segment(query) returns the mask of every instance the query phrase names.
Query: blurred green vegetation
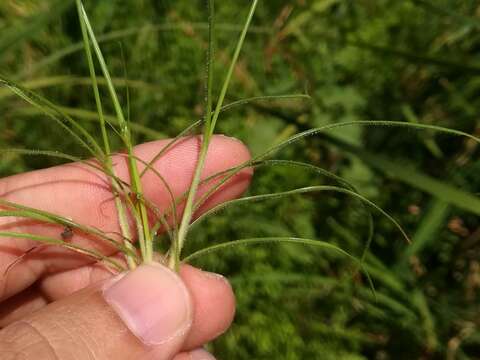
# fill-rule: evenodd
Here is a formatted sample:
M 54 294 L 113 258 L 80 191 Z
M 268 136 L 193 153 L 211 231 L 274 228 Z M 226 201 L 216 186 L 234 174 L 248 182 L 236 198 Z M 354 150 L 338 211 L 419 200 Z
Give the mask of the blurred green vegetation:
M 281 152 L 280 158 L 311 162 L 342 176 L 399 221 L 414 240 L 409 247 L 389 222 L 374 212 L 375 234 L 367 265 L 378 291 L 375 299 L 366 282 L 346 260 L 326 252 L 300 246 L 276 245 L 236 248 L 208 256 L 196 265 L 229 276 L 238 297 L 238 312 L 232 329 L 209 347 L 221 359 L 480 359 L 480 226 L 477 194 L 480 188 L 478 145 L 471 140 L 396 128 L 346 127 L 322 136 L 309 138 Z M 230 111 L 221 118 L 219 131 L 243 140 L 255 155 L 298 131 L 326 124 L 369 119 L 390 120 L 440 125 L 479 135 L 480 81 L 480 5 L 473 0 L 261 0 L 228 100 L 260 95 L 306 92 L 312 96 L 312 102 L 259 102 Z M 206 1 L 143 0 L 84 1 L 97 35 L 104 35 L 103 49 L 126 105 L 125 87 L 129 86 L 131 119 L 137 124 L 137 142 L 176 134 L 201 116 L 205 97 Z M 80 42 L 81 35 L 74 7 L 64 0 L 4 0 L 0 2 L 0 73 L 41 93 L 84 122 L 89 130 L 97 134 L 95 109 Z M 190 236 L 189 251 L 217 242 L 257 236 L 296 236 L 319 239 L 338 245 L 356 255 L 361 255 L 368 233 L 365 213 L 357 202 L 342 195 L 320 193 L 255 204 L 228 210 L 206 222 Z M 84 155 L 74 141 L 6 89 L 0 89 L 0 146 L 60 150 L 76 155 Z M 224 72 L 249 1 L 217 1 L 217 47 L 215 75 L 218 80 Z M 329 183 L 328 179 L 285 167 L 274 167 L 257 171 L 250 193 L 259 194 Z M 2 176 L 58 164 L 54 159 L 2 154 L 0 172 Z

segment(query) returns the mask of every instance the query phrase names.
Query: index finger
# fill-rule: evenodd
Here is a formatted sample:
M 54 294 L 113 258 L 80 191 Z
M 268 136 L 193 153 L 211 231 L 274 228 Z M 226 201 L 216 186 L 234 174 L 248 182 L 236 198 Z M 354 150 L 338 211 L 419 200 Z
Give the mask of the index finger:
M 82 164 L 73 163 L 10 177 L 0 180 L 0 190 L 1 198 L 17 203 L 54 213 L 70 218 L 78 223 L 98 228 L 106 232 L 116 233 L 120 232 L 114 201 L 107 176 Z M 93 260 L 57 247 L 49 247 L 27 254 L 22 261 L 3 276 L 6 267 L 37 244 L 30 240 L 7 238 L 1 238 L 0 243 L 0 301 L 5 299 L 25 289 L 46 273 L 68 270 L 84 265 Z M 154 168 L 163 176 L 176 197 L 184 193 L 189 187 L 196 163 L 201 140 L 197 137 L 183 139 L 165 153 L 161 159 L 154 164 Z M 246 147 L 237 140 L 223 136 L 215 136 L 212 140 L 202 176 L 204 178 L 240 164 L 248 160 L 250 156 Z M 59 238 L 63 230 L 55 225 L 51 226 L 28 220 L 2 217 L 0 221 L 0 230 L 30 233 Z M 224 187 L 210 198 L 203 208 L 208 208 L 223 201 L 239 196 L 248 186 L 252 171 L 246 170 L 236 176 Z M 161 210 L 165 210 L 171 202 L 167 191 L 153 172 L 147 171 L 142 179 L 144 190 L 144 196 Z M 116 251 L 111 245 L 85 234 L 75 233 L 70 241 L 77 245 L 98 251 L 109 256 Z M 169 140 L 162 140 L 140 145 L 135 148 L 135 155 L 148 163 Z M 117 176 L 124 181 L 129 182 L 128 170 L 125 156 L 113 156 Z M 199 194 L 206 191 L 207 185 L 199 189 Z

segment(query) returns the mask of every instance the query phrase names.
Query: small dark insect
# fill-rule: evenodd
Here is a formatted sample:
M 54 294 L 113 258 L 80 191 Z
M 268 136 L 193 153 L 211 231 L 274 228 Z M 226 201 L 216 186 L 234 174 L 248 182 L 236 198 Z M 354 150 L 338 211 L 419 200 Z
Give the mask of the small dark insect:
M 132 202 L 136 203 L 140 201 L 142 201 L 143 198 L 141 194 L 134 192 L 129 192 L 128 195 L 132 201 Z
M 61 236 L 64 241 L 68 240 L 72 238 L 74 233 L 73 234 L 73 229 L 68 224 L 64 229 L 62 233 L 61 232 Z

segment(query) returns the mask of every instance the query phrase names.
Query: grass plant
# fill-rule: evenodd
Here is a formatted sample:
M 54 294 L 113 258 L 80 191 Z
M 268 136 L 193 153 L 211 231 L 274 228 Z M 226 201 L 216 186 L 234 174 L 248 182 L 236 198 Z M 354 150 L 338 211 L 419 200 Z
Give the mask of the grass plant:
M 30 218 L 39 221 L 47 220 L 62 226 L 70 226 L 83 232 L 99 236 L 100 240 L 112 242 L 124 255 L 129 268 L 133 269 L 139 264 L 152 262 L 155 245 L 154 236 L 161 228 L 168 232 L 171 242 L 166 261 L 171 268 L 178 271 L 182 260 L 181 256 L 190 228 L 206 217 L 216 213 L 219 209 L 241 202 L 258 201 L 276 197 L 281 197 L 315 191 L 333 191 L 347 194 L 355 197 L 378 210 L 387 217 L 408 237 L 397 222 L 377 206 L 353 190 L 331 186 L 303 188 L 281 193 L 255 196 L 225 203 L 209 211 L 192 223 L 193 216 L 203 203 L 231 179 L 245 168 L 256 167 L 266 164 L 272 166 L 278 163 L 270 161 L 263 164 L 261 160 L 285 146 L 311 134 L 309 133 L 300 134 L 285 141 L 252 160 L 221 174 L 216 174 L 206 179 L 200 179 L 212 136 L 221 113 L 235 107 L 257 101 L 296 99 L 306 99 L 306 95 L 261 96 L 240 100 L 224 105 L 225 98 L 249 28 L 259 0 L 252 1 L 245 23 L 242 29 L 219 95 L 214 104 L 213 93 L 213 72 L 215 41 L 215 16 L 214 1 L 209 2 L 209 43 L 207 61 L 206 109 L 204 119 L 195 123 L 177 136 L 155 156 L 141 173 L 138 169 L 138 164 L 141 160 L 134 156 L 130 122 L 126 119 L 111 76 L 91 24 L 81 1 L 76 0 L 86 55 L 103 144 L 98 144 L 82 125 L 49 101 L 7 79 L 1 79 L 2 84 L 26 101 L 49 116 L 71 134 L 95 159 L 95 163 L 57 152 L 19 149 L 5 149 L 4 151 L 33 155 L 52 156 L 85 163 L 107 175 L 111 182 L 112 195 L 114 198 L 123 242 L 119 243 L 97 229 L 91 229 L 56 215 L 33 209 L 28 209 L 5 201 L 1 204 L 7 208 L 1 215 Z M 151 165 L 157 161 L 161 161 L 161 156 L 180 139 L 199 125 L 203 126 L 201 146 L 194 174 L 188 191 L 179 199 L 175 199 L 168 184 L 157 171 L 155 174 L 171 195 L 171 208 L 164 214 L 154 210 L 143 194 L 141 178 L 147 171 L 155 171 Z M 119 136 L 126 149 L 126 155 L 131 183 L 127 184 L 116 178 L 111 159 L 111 149 L 108 130 Z M 122 266 L 89 249 L 71 245 L 64 241 L 27 234 L 5 232 L 1 236 L 21 237 L 40 242 L 62 246 L 92 257 L 98 261 L 102 261 L 118 270 Z M 110 121 L 105 117 L 93 53 L 95 55 L 116 113 L 115 122 Z M 332 244 L 316 243 L 309 239 L 279 238 L 264 238 L 264 243 L 275 242 L 294 242 L 305 245 L 318 245 L 341 253 L 355 259 L 345 251 Z M 219 250 L 223 247 L 261 243 L 262 239 L 238 240 L 204 249 L 188 256 L 185 260 L 198 258 L 201 254 Z M 208 182 L 219 175 L 224 177 L 200 198 L 196 199 L 197 191 L 200 184 Z M 177 205 L 184 202 L 181 218 L 177 220 Z M 152 227 L 149 221 L 149 213 L 154 213 L 157 220 Z M 134 229 L 129 225 L 128 216 L 134 219 Z M 139 255 L 135 251 L 135 241 L 138 241 Z M 297 164 L 304 167 L 309 164 Z M 289 166 L 297 165 L 290 162 Z
M 480 138 L 466 132 L 439 126 L 410 122 L 377 120 L 349 121 L 310 128 L 282 140 L 243 164 L 206 178 L 201 178 L 212 137 L 222 116 L 235 107 L 267 101 L 311 101 L 307 94 L 257 96 L 226 103 L 227 94 L 244 46 L 259 0 L 252 0 L 224 78 L 220 81 L 214 78 L 216 26 L 214 0 L 208 1 L 208 40 L 206 76 L 206 98 L 203 117 L 179 133 L 147 163 L 134 155 L 134 132 L 142 133 L 152 138 L 158 138 L 163 134 L 130 121 L 129 105 L 123 106 L 116 89 L 120 87 L 150 88 L 148 84 L 113 78 L 100 46 L 101 41 L 129 35 L 135 29 L 98 37 L 81 0 L 75 0 L 83 41 L 82 45 L 89 71 L 89 78 L 51 78 L 35 82 L 27 82 L 0 77 L 0 98 L 8 98 L 14 93 L 33 107 L 23 113 L 42 113 L 61 128 L 89 154 L 90 160 L 54 150 L 7 148 L 1 149 L 1 153 L 51 157 L 81 163 L 105 175 L 109 180 L 121 234 L 112 234 L 75 222 L 65 217 L 0 199 L 0 216 L 30 219 L 42 223 L 58 225 L 60 231 L 66 227 L 93 236 L 101 242 L 109 243 L 124 256 L 126 266 L 94 250 L 76 245 L 64 239 L 17 232 L 1 231 L 0 237 L 28 239 L 46 245 L 63 247 L 103 263 L 114 271 L 121 271 L 154 261 L 154 254 L 158 248 L 166 249 L 164 263 L 177 272 L 182 263 L 187 263 L 205 255 L 244 246 L 274 244 L 293 244 L 316 247 L 346 258 L 364 273 L 366 280 L 375 293 L 373 283 L 378 281 L 404 299 L 409 298 L 404 289 L 381 263 L 368 253 L 374 233 L 372 213 L 378 214 L 388 221 L 408 243 L 410 237 L 395 217 L 365 196 L 349 181 L 324 168 L 306 162 L 272 159 L 276 154 L 288 147 L 311 136 L 324 136 L 336 146 L 369 162 L 381 171 L 394 174 L 402 181 L 433 194 L 443 201 L 438 205 L 441 215 L 431 214 L 433 223 L 439 215 L 442 222 L 445 204 L 451 204 L 478 215 L 480 201 L 477 196 L 416 172 L 405 173 L 402 167 L 330 136 L 338 130 L 355 127 L 390 127 L 426 133 L 440 133 L 467 138 L 480 144 Z M 325 241 L 293 236 L 259 237 L 234 240 L 205 247 L 185 255 L 185 248 L 195 227 L 205 220 L 228 208 L 257 202 L 326 192 L 353 199 L 360 207 L 368 229 L 361 251 L 357 253 Z M 202 205 L 233 178 L 245 169 L 274 168 L 282 167 L 309 172 L 332 181 L 337 185 L 314 185 L 277 192 L 252 195 L 223 203 L 200 215 L 198 212 Z M 157 162 L 161 162 L 164 154 L 181 140 L 195 133 L 201 128 L 201 144 L 194 172 L 188 190 L 176 199 L 169 184 L 153 166 Z M 37 94 L 35 90 L 64 81 L 77 81 L 92 88 L 97 113 L 62 107 Z M 152 172 L 171 197 L 168 210 L 161 211 L 144 195 L 142 177 L 148 172 Z M 130 182 L 123 181 L 117 176 L 112 159 L 114 138 L 121 143 L 125 150 Z M 379 293 L 370 310 L 377 315 L 380 311 L 376 306 L 380 303 L 408 318 L 414 317 L 412 310 L 397 299 Z M 433 326 L 423 293 L 415 292 L 415 301 L 431 332 Z M 47 58 L 37 66 L 42 66 L 80 49 L 80 44 L 75 44 Z M 303 275 L 287 274 L 274 278 L 263 277 L 260 281 L 306 281 Z M 83 121 L 89 119 L 97 122 L 101 133 L 101 143 L 89 132 Z M 345 238 L 355 237 L 337 226 L 337 231 Z M 199 196 L 198 190 L 201 185 L 209 185 L 208 191 Z M 15 40 L 8 38 L 0 44 L 0 49 Z M 102 87 L 107 89 L 108 99 L 103 98 Z M 114 109 L 114 115 L 107 114 L 106 107 Z M 387 51 L 369 46 L 370 51 Z M 432 336 L 429 341 L 436 347 L 436 339 Z M 406 252 L 409 258 L 417 246 Z M 257 26 L 256 31 L 268 31 Z M 220 89 L 218 96 L 214 93 L 216 88 Z M 372 296 L 362 292 L 361 297 Z
M 206 101 L 204 118 L 184 130 L 168 144 L 147 164 L 133 154 L 132 124 L 125 116 L 114 83 L 90 21 L 81 0 L 75 0 L 83 39 L 83 45 L 90 74 L 90 84 L 92 88 L 103 142 L 99 144 L 80 123 L 57 106 L 39 95 L 5 78 L 0 78 L 0 83 L 27 102 L 48 116 L 64 129 L 93 156 L 93 160 L 85 160 L 56 151 L 16 149 L 3 149 L 2 151 L 32 155 L 51 156 L 84 163 L 109 177 L 121 232 L 121 243 L 98 229 L 92 229 L 57 215 L 26 207 L 3 200 L 1 216 L 13 216 L 66 226 L 97 236 L 99 240 L 111 242 L 124 256 L 129 269 L 133 269 L 141 263 L 152 263 L 155 250 L 155 236 L 159 230 L 167 231 L 170 243 L 166 263 L 177 272 L 182 261 L 182 252 L 190 229 L 206 218 L 227 207 L 241 203 L 260 201 L 313 192 L 324 191 L 346 194 L 358 200 L 365 205 L 378 211 L 393 223 L 409 243 L 410 239 L 399 223 L 384 210 L 360 194 L 351 184 L 326 170 L 306 163 L 268 159 L 287 146 L 307 137 L 344 127 L 355 126 L 390 126 L 405 127 L 418 130 L 430 130 L 469 138 L 480 143 L 480 139 L 462 131 L 431 125 L 390 121 L 360 121 L 339 123 L 312 129 L 296 134 L 243 164 L 205 179 L 201 178 L 210 143 L 221 113 L 235 107 L 258 101 L 308 99 L 308 95 L 269 95 L 243 99 L 224 105 L 230 83 L 259 0 L 253 0 L 238 40 L 218 97 L 214 100 L 214 80 L 212 68 L 215 61 L 215 12 L 214 1 L 209 1 Z M 257 195 L 229 201 L 214 208 L 192 221 L 199 208 L 216 192 L 238 173 L 247 168 L 276 165 L 306 168 L 338 181 L 341 186 L 311 186 L 278 193 Z M 181 198 L 175 199 L 168 183 L 151 165 L 161 160 L 162 155 L 178 141 L 199 126 L 203 126 L 201 145 L 194 173 L 188 190 Z M 302 245 L 319 246 L 336 251 L 358 262 L 361 268 L 374 230 L 370 227 L 370 233 L 361 261 L 336 245 L 310 239 L 278 237 L 235 240 L 200 250 L 185 257 L 183 261 L 191 260 L 208 253 L 232 246 L 267 243 L 297 243 Z M 141 178 L 148 171 L 153 171 L 170 195 L 171 201 L 170 209 L 162 213 L 144 197 Z M 123 268 L 120 264 L 90 249 L 70 244 L 62 240 L 23 233 L 1 232 L 0 236 L 25 238 L 47 244 L 60 246 L 89 256 L 119 270 Z M 130 183 L 123 182 L 115 174 L 111 158 L 112 154 L 110 139 L 114 135 L 119 137 L 126 150 Z M 105 116 L 96 67 L 99 67 L 116 115 L 111 120 Z M 198 186 L 220 176 L 220 180 L 198 199 L 197 194 Z M 180 204 L 184 208 L 179 219 L 177 209 Z M 149 215 L 153 213 L 156 220 L 152 226 Z M 129 217 L 134 218 L 134 227 L 129 224 Z M 139 161 L 145 168 L 142 172 L 138 167 Z M 135 242 L 138 243 L 139 252 L 136 251 Z

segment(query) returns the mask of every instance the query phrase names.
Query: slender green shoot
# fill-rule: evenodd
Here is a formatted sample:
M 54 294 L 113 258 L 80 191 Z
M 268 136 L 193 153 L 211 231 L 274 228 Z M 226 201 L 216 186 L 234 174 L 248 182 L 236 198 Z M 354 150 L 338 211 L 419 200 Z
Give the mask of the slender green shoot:
M 16 217 L 23 217 L 35 220 L 41 219 L 46 222 L 63 226 L 67 226 L 73 229 L 77 229 L 83 233 L 88 234 L 92 234 L 109 243 L 115 247 L 115 248 L 124 253 L 132 256 L 136 256 L 135 252 L 125 246 L 116 240 L 108 236 L 102 231 L 94 227 L 83 225 L 71 219 L 45 211 L 18 204 L 2 199 L 0 199 L 0 206 L 9 209 L 16 209 Z M 6 216 L 10 216 L 7 211 Z
M 193 226 L 199 223 L 209 216 L 232 205 L 258 201 L 282 198 L 286 196 L 289 196 L 307 193 L 327 191 L 334 192 L 343 193 L 358 199 L 369 206 L 373 208 L 389 220 L 401 233 L 407 242 L 411 242 L 409 237 L 398 222 L 391 216 L 377 205 L 363 196 L 351 190 L 342 187 L 334 186 L 312 186 L 308 187 L 300 188 L 289 191 L 258 195 L 231 200 L 218 205 L 203 214 L 193 222 L 191 226 Z
M 238 100 L 225 105 L 221 108 L 221 112 L 224 112 L 236 107 L 242 106 L 253 102 L 268 101 L 291 100 L 311 100 L 311 96 L 304 94 L 288 94 L 286 95 L 269 95 L 257 96 L 249 98 Z
M 5 237 L 27 239 L 46 244 L 51 245 L 55 245 L 63 247 L 81 254 L 89 256 L 98 261 L 101 261 L 112 267 L 116 271 L 125 271 L 124 267 L 116 261 L 96 251 L 83 247 L 50 237 L 43 236 L 32 234 L 15 232 L 5 231 L 0 231 L 0 237 Z
M 90 133 L 75 120 L 71 117 L 63 112 L 59 107 L 41 96 L 31 91 L 26 89 L 3 77 L 0 77 L 0 85 L 5 86 L 21 98 L 39 110 L 53 120 L 64 129 L 88 151 L 93 156 L 101 161 L 104 157 L 104 152 Z
M 206 158 L 211 137 L 212 137 L 228 88 L 244 42 L 247 33 L 259 0 L 253 0 L 244 26 L 237 44 L 219 96 L 215 110 L 212 115 L 211 109 L 212 109 L 213 61 L 214 10 L 214 0 L 210 0 L 209 5 L 209 47 L 207 72 L 208 76 L 207 103 L 206 118 L 201 148 L 197 163 L 188 194 L 182 219 L 179 228 L 177 241 L 172 255 L 174 259 L 170 262 L 170 266 L 178 269 L 179 263 L 180 255 L 185 242 L 190 222 L 193 216 L 194 203 L 197 190 L 201 180 L 201 176 Z
M 106 63 L 85 10 L 80 0 L 76 0 L 80 2 L 79 7 L 80 16 L 84 23 L 104 76 L 107 82 L 107 86 L 113 103 L 120 127 L 120 131 L 123 139 L 127 147 L 127 151 L 129 155 L 128 164 L 131 181 L 132 191 L 136 194 L 143 194 L 142 185 L 135 158 L 133 156 L 133 147 L 129 125 L 125 118 L 114 86 Z M 140 219 L 135 219 L 137 225 L 138 240 L 140 244 L 144 261 L 148 263 L 153 261 L 153 246 L 149 226 L 148 214 L 146 206 L 141 202 L 136 202 L 137 209 Z M 142 225 L 138 228 L 139 223 Z
M 261 238 L 254 238 L 234 240 L 234 241 L 218 244 L 204 248 L 193 253 L 182 259 L 182 263 L 188 263 L 205 255 L 230 248 L 235 247 L 253 245 L 264 245 L 274 243 L 286 243 L 311 246 L 331 250 L 339 253 L 345 256 L 359 265 L 366 277 L 370 287 L 373 293 L 376 294 L 374 285 L 368 272 L 360 261 L 349 253 L 341 248 L 330 243 L 318 240 L 290 237 L 265 237 Z
M 82 12 L 82 5 L 81 0 L 76 1 L 84 44 L 85 51 L 89 69 L 97 110 L 99 117 L 100 125 L 104 148 L 106 155 L 104 161 L 105 167 L 110 173 L 114 173 L 113 167 L 110 155 L 111 151 L 102 104 L 96 74 L 94 63 L 87 31 L 87 26 L 84 18 L 81 16 Z M 126 210 L 119 196 L 119 186 L 113 178 L 111 178 L 111 184 L 115 199 L 115 204 L 117 211 L 119 223 L 124 239 L 131 239 L 131 232 L 128 221 Z M 136 266 L 134 258 L 130 256 L 126 255 L 128 265 L 130 269 L 134 269 Z M 130 240 L 125 240 L 125 245 L 133 250 L 133 246 Z
M 316 135 L 339 128 L 353 126 L 375 126 L 398 127 L 403 127 L 418 130 L 432 130 L 441 133 L 457 136 L 461 136 L 469 138 L 480 144 L 480 138 L 462 131 L 431 125 L 393 121 L 371 120 L 358 121 L 338 123 L 325 125 L 321 127 L 310 129 L 300 133 L 296 134 L 284 141 L 271 147 L 261 154 L 237 166 L 223 172 L 228 175 L 221 179 L 216 185 L 212 187 L 196 202 L 201 205 L 214 193 L 224 186 L 231 179 L 245 169 L 248 168 L 262 160 L 267 159 L 284 148 L 307 137 Z M 207 181 L 219 175 L 211 176 Z

